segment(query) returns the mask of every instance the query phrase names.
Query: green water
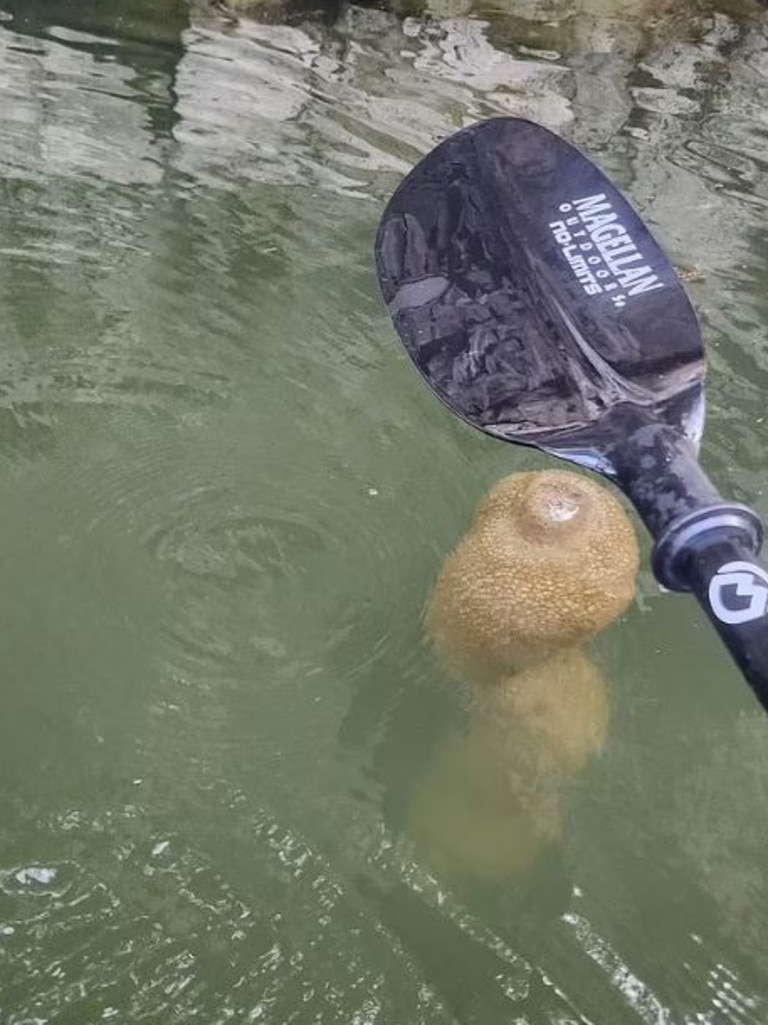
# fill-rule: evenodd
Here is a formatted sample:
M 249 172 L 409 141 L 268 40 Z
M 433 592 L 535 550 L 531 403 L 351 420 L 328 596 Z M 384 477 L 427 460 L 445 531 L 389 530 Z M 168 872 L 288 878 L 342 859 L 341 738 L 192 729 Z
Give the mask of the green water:
M 483 490 L 504 473 L 551 464 L 463 428 L 426 392 L 399 351 L 372 276 L 371 246 L 382 204 L 413 161 L 458 125 L 492 113 L 515 112 L 546 122 L 586 148 L 631 196 L 678 265 L 689 269 L 711 359 L 703 461 L 722 491 L 768 515 L 768 49 L 764 8 L 746 2 L 683 8 L 527 3 L 500 9 L 437 8 L 418 20 L 354 8 L 303 21 L 295 10 L 268 8 L 262 24 L 180 4 L 0 2 L 0 898 L 0 1025 L 217 1022 L 538 1025 L 763 1025 L 768 1019 L 768 724 L 691 599 L 658 593 L 644 562 L 637 602 L 592 648 L 612 687 L 613 715 L 606 750 L 568 789 L 562 842 L 522 877 L 489 891 L 457 893 L 424 875 L 401 836 L 408 794 L 457 713 L 453 693 L 421 639 L 419 615 L 431 581 Z

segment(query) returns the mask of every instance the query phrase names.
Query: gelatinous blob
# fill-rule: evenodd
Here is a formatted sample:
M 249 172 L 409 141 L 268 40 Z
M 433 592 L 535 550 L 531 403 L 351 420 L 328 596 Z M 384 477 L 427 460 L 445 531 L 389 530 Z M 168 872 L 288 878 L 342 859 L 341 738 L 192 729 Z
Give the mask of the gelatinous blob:
M 571 472 L 556 471 L 509 476 L 500 481 L 478 505 L 471 527 L 441 571 L 426 611 L 426 632 L 448 670 L 471 683 L 490 680 L 534 662 L 559 649 L 587 640 L 623 612 L 633 597 L 639 554 L 633 529 L 618 501 L 604 488 Z
M 478 505 L 469 532 L 445 563 L 427 608 L 426 627 L 442 661 L 468 687 L 469 713 L 465 728 L 443 739 L 413 790 L 408 811 L 408 829 L 417 859 L 442 880 L 456 886 L 471 881 L 502 883 L 524 876 L 543 847 L 558 840 L 562 785 L 582 770 L 603 745 L 609 718 L 609 701 L 604 677 L 577 645 L 607 625 L 626 608 L 634 593 L 639 554 L 633 529 L 620 504 L 606 489 L 573 473 L 557 472 L 518 474 L 501 480 Z

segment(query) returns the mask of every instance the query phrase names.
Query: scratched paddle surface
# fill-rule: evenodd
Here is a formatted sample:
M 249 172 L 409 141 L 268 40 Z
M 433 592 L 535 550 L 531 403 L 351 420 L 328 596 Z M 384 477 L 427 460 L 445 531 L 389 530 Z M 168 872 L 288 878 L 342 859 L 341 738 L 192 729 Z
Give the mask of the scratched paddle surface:
M 669 13 L 605 3 L 490 11 L 433 5 L 427 20 L 353 8 L 312 20 L 273 8 L 265 25 L 178 3 L 94 4 L 0 0 L 0 690 L 0 1023 L 270 1022 L 750 1025 L 766 1021 L 768 743 L 765 720 L 691 601 L 658 593 L 646 570 L 635 605 L 592 651 L 611 685 L 613 716 L 605 752 L 566 792 L 560 845 L 513 879 L 460 894 L 426 875 L 403 841 L 404 808 L 430 757 L 458 718 L 456 697 L 421 641 L 420 614 L 430 581 L 484 489 L 504 473 L 552 464 L 464 429 L 426 391 L 400 351 L 375 287 L 371 251 L 380 212 L 402 175 L 431 147 L 465 121 L 510 112 L 540 120 L 587 149 L 628 194 L 688 279 L 711 354 L 704 462 L 722 491 L 767 513 L 766 132 L 768 62 L 762 9 L 743 3 Z

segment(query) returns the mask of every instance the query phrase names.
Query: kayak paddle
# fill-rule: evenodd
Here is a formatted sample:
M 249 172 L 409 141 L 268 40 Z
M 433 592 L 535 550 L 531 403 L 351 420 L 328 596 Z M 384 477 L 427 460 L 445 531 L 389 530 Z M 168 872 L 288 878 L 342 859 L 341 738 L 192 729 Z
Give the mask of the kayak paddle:
M 665 588 L 694 593 L 767 711 L 768 707 L 768 574 L 756 559 L 764 535 L 759 517 L 748 507 L 723 500 L 698 464 L 697 454 L 704 423 L 704 348 L 695 314 L 673 268 L 637 214 L 610 180 L 582 153 L 549 130 L 527 120 L 503 117 L 481 122 L 456 133 L 435 148 L 404 179 L 385 208 L 375 245 L 379 285 L 400 339 L 429 386 L 451 410 L 473 426 L 503 440 L 532 446 L 605 475 L 631 499 L 654 539 L 653 571 Z

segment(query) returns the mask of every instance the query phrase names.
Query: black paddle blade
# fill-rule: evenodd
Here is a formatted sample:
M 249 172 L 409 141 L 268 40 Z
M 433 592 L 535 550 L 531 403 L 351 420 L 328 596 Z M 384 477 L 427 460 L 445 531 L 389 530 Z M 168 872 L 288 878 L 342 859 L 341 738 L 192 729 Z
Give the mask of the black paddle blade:
M 681 431 L 697 446 L 702 431 L 704 354 L 695 314 L 671 264 L 621 193 L 589 159 L 549 130 L 526 120 L 499 117 L 464 129 L 440 144 L 401 183 L 384 212 L 375 247 L 380 287 L 401 340 L 430 387 L 458 415 L 481 430 L 509 441 L 535 446 L 612 476 L 616 472 L 610 453 L 616 440 L 644 422 L 663 422 Z

